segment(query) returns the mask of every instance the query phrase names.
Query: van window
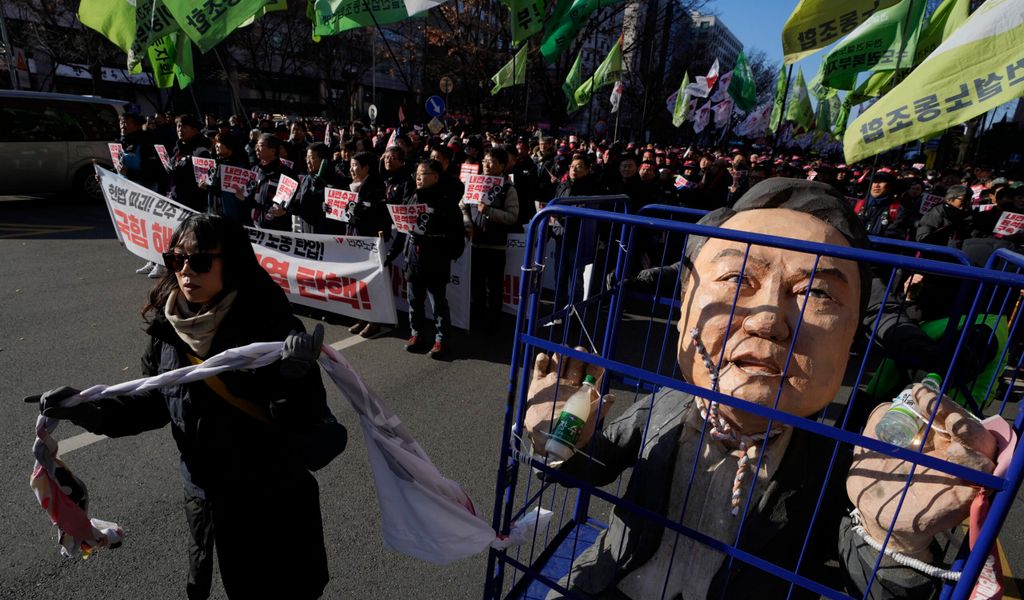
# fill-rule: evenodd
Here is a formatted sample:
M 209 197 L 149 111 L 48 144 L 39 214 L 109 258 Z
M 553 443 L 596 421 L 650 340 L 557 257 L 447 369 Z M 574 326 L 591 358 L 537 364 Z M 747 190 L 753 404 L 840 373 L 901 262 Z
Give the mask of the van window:
M 27 98 L 0 98 L 0 142 L 103 141 L 112 141 L 119 138 L 118 117 L 117 111 L 108 104 L 52 100 L 46 102 Z
M 74 120 L 81 128 L 85 141 L 114 141 L 120 138 L 119 116 L 115 108 L 108 104 L 80 102 L 62 102 L 60 108 L 70 114 Z

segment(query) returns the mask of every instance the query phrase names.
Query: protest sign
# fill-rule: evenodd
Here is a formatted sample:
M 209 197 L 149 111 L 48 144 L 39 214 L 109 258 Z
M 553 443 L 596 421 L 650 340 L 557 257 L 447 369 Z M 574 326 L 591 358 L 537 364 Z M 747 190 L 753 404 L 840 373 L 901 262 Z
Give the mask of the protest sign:
M 211 158 L 205 158 L 194 156 L 191 157 L 193 163 L 194 175 L 196 181 L 198 185 L 210 185 L 216 172 L 216 161 Z
M 466 241 L 467 246 L 459 259 L 451 263 L 451 277 L 446 288 L 446 298 L 448 302 L 452 326 L 468 330 L 470 326 L 470 305 L 471 291 L 470 284 L 471 254 Z M 407 283 L 404 271 L 405 261 L 404 254 L 400 254 L 392 263 L 391 274 L 392 288 L 396 309 L 404 312 L 408 312 L 407 289 Z M 428 319 L 434 318 L 429 303 L 425 302 L 425 313 Z
M 281 174 L 279 180 L 276 193 L 273 198 L 272 202 L 279 205 L 285 209 L 291 201 L 298 187 L 298 181 L 285 175 Z
M 160 144 L 155 144 L 154 147 L 162 164 L 167 172 L 171 172 L 173 169 L 173 165 L 170 158 L 165 146 Z
M 282 164 L 290 169 L 294 169 L 294 162 L 290 160 L 282 158 L 279 159 Z
M 426 224 L 434 210 L 425 204 L 413 204 L 411 205 L 388 205 L 389 211 L 399 233 L 407 233 L 424 234 Z
M 358 201 L 358 193 L 350 191 L 327 187 L 325 191 L 325 203 L 330 206 L 330 212 L 326 213 L 327 218 L 345 222 L 349 221 L 350 212 L 349 205 Z
M 504 184 L 504 178 L 499 176 L 477 175 L 470 175 L 464 180 L 465 188 L 463 199 L 463 203 L 469 205 L 482 204 L 490 206 L 495 195 L 500 193 L 501 189 Z
M 1000 236 L 1011 236 L 1021 231 L 1024 227 L 1024 214 L 1004 212 L 997 223 L 992 233 Z
M 119 143 L 108 143 L 108 147 L 114 169 L 118 172 L 123 171 L 124 165 L 124 153 L 122 145 Z
M 506 243 L 506 257 L 503 288 L 503 311 L 515 315 L 518 310 L 521 298 L 520 289 L 523 272 L 522 268 L 526 249 L 526 234 L 509 234 Z M 557 264 L 557 246 L 554 240 L 547 240 L 544 255 L 546 264 Z M 555 276 L 556 268 L 543 269 L 541 284 L 544 289 L 554 289 L 556 282 Z
M 240 167 L 228 165 L 220 165 L 221 191 L 235 194 L 239 190 L 246 191 L 249 182 L 256 180 L 257 176 L 256 172 L 252 170 Z
M 390 281 L 383 267 L 382 242 L 379 238 L 298 234 L 247 228 L 248 234 L 259 262 L 286 294 L 292 303 L 378 323 L 396 324 L 395 306 Z M 172 233 L 179 223 L 195 212 L 109 171 L 96 167 L 96 171 L 119 239 L 129 251 L 146 260 L 162 263 L 161 253 L 167 250 Z
M 479 171 L 479 165 L 473 164 L 462 164 L 460 168 L 460 180 L 464 183 L 466 182 L 469 176 L 476 175 Z
M 944 203 L 944 197 L 935 194 L 925 193 L 922 197 L 920 210 L 920 214 L 925 214 L 935 206 Z

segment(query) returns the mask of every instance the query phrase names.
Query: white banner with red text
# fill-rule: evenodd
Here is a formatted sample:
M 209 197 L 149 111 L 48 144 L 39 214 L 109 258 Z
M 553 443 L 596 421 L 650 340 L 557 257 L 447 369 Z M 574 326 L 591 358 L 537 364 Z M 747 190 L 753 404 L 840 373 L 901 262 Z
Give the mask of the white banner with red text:
M 285 292 L 292 303 L 372 322 L 393 324 L 397 322 L 390 278 L 383 268 L 382 242 L 379 238 L 304 234 L 247 228 L 260 264 Z M 129 251 L 147 260 L 162 264 L 161 253 L 167 250 L 173 232 L 179 223 L 195 212 L 97 165 L 96 170 L 118 238 Z M 465 284 L 468 290 L 468 269 Z

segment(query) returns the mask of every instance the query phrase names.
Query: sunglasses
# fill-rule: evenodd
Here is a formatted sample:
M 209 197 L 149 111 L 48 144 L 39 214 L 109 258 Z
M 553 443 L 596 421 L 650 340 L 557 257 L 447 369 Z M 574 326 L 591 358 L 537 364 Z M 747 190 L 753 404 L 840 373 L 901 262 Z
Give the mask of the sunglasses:
M 219 253 L 211 253 L 203 252 L 186 255 L 172 252 L 163 252 L 162 256 L 165 267 L 170 271 L 176 273 L 182 271 L 187 260 L 192 270 L 199 274 L 204 274 L 211 270 L 214 259 L 223 255 Z

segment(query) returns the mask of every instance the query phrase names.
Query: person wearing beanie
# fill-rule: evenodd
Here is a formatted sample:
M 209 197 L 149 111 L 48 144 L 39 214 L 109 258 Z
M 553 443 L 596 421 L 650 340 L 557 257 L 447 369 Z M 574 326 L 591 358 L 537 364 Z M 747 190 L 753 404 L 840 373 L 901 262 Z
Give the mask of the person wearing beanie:
M 972 237 L 974 226 L 974 219 L 970 204 L 970 190 L 966 186 L 956 185 L 949 188 L 946 192 L 944 202 L 933 207 L 922 217 L 916 230 L 915 238 L 917 242 L 941 246 L 952 245 L 958 248 L 966 238 Z

